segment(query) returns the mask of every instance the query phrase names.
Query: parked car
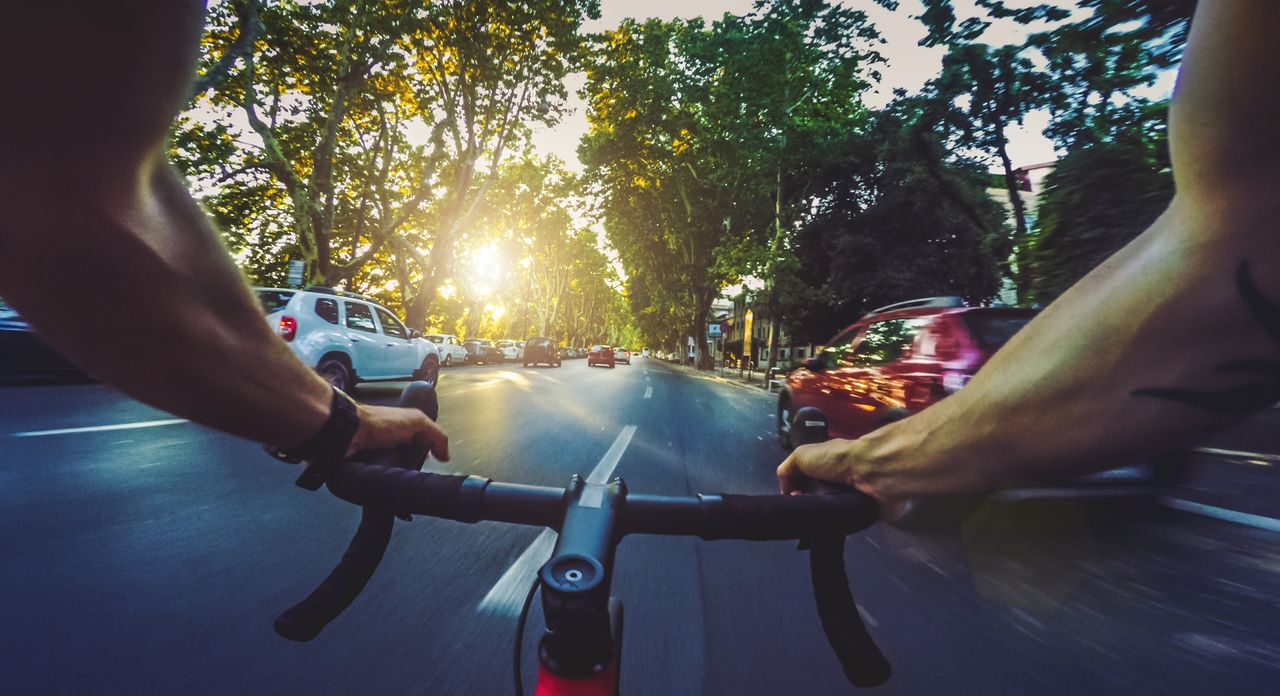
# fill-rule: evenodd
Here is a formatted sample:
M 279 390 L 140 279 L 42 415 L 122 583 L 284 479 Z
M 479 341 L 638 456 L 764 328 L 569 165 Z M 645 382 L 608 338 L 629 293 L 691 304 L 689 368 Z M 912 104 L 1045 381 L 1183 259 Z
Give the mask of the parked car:
M 612 347 L 598 344 L 592 346 L 589 351 L 587 359 L 589 368 L 598 365 L 607 365 L 612 369 L 616 365 L 614 352 Z
M 488 364 L 501 363 L 505 360 L 502 352 L 495 346 L 493 341 L 486 339 L 468 339 L 462 343 L 468 354 L 467 362 L 473 364 Z
M 630 365 L 631 360 L 631 353 L 628 349 L 622 348 L 615 348 L 614 350 L 616 362 Z
M 794 414 L 802 407 L 814 407 L 826 419 L 829 437 L 852 439 L 920 411 L 961 389 L 988 359 L 1036 315 L 1035 310 L 966 306 L 960 298 L 942 297 L 903 302 L 876 309 L 832 338 L 821 352 L 788 375 L 777 401 L 776 428 L 782 446 L 790 450 Z M 1069 483 L 1074 485 L 1088 482 L 1142 484 L 1164 480 L 1173 474 L 1163 468 L 1181 466 L 1184 458 L 1176 457 L 1165 462 L 1126 467 Z
M 438 379 L 440 353 L 435 344 L 423 338 L 420 332 L 408 329 L 391 311 L 367 297 L 326 287 L 314 286 L 304 290 L 256 287 L 255 292 L 270 324 L 296 355 L 337 388 L 348 391 L 360 382 L 414 379 L 435 383 Z
M 545 363 L 553 367 L 560 367 L 562 363 L 562 358 L 559 347 L 553 339 L 542 337 L 534 337 L 525 342 L 522 360 L 525 367 Z
M 83 379 L 87 376 L 38 336 L 34 330 L 16 311 L 0 299 L 0 381 L 6 382 L 60 378 Z
M 425 338 L 435 344 L 440 354 L 441 366 L 464 365 L 467 360 L 467 352 L 461 341 L 454 335 L 446 334 L 427 334 Z
M 496 342 L 496 346 L 501 353 L 504 361 L 513 362 L 522 360 L 523 356 L 523 348 L 517 341 L 510 339 L 504 339 Z

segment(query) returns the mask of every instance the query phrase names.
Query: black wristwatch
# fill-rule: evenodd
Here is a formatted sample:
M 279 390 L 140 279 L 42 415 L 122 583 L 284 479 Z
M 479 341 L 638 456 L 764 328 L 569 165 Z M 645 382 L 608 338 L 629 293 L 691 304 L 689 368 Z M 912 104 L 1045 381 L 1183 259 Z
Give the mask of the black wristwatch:
M 331 469 L 342 462 L 358 428 L 359 420 L 356 403 L 346 394 L 333 386 L 333 395 L 329 417 L 320 430 L 303 444 L 287 448 L 267 446 L 266 451 L 277 459 L 289 463 L 305 462 L 305 469 L 296 482 L 300 487 L 316 491 L 325 481 Z

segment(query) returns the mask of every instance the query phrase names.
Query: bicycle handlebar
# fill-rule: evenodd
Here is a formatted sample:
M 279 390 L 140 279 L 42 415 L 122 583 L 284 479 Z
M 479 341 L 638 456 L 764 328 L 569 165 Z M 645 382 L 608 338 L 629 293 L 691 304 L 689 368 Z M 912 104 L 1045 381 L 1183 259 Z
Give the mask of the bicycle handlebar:
M 473 523 L 481 520 L 549 527 L 559 531 L 568 506 L 568 489 L 496 482 L 480 477 L 419 472 L 427 452 L 402 448 L 370 457 L 368 462 L 350 461 L 329 474 L 326 484 L 334 495 L 364 508 L 358 531 L 338 565 L 313 593 L 277 618 L 274 627 L 281 636 L 294 641 L 310 641 L 355 600 L 373 574 L 385 553 L 395 517 L 406 519 L 415 514 Z M 852 489 L 823 495 L 794 496 L 708 495 L 687 496 L 627 495 L 618 516 L 618 540 L 627 534 L 699 536 L 704 539 L 779 540 L 819 539 L 800 546 L 811 549 L 811 565 L 820 618 L 851 682 L 861 686 L 880 684 L 888 677 L 888 664 L 865 630 L 853 602 L 843 568 L 843 537 L 867 527 L 879 519 L 876 500 Z M 434 390 L 414 384 L 402 394 L 401 405 L 422 407 L 435 404 Z

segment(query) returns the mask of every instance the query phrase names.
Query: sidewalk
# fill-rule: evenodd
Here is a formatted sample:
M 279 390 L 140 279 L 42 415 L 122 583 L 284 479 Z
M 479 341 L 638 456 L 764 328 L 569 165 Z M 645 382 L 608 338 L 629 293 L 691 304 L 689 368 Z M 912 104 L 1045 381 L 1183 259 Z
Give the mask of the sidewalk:
M 752 372 L 749 378 L 747 372 L 717 366 L 711 370 L 703 371 L 684 364 L 649 358 L 676 369 L 705 379 L 709 379 L 751 391 L 758 394 L 765 394 L 767 385 L 764 372 L 758 371 Z M 777 393 L 779 386 L 775 385 L 773 392 Z

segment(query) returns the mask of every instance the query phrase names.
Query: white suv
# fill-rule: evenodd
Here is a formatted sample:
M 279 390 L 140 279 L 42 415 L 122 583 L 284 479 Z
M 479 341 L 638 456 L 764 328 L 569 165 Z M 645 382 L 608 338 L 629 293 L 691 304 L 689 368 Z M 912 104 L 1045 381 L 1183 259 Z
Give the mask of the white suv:
M 436 345 L 440 352 L 442 366 L 463 365 L 467 363 L 467 350 L 457 336 L 448 334 L 430 334 L 425 336 L 426 339 Z
M 333 385 L 345 391 L 363 381 L 419 379 L 435 384 L 439 374 L 440 352 L 435 344 L 423 338 L 419 332 L 410 330 L 386 308 L 362 296 L 321 287 L 312 287 L 305 290 L 266 288 L 256 288 L 255 292 L 266 314 L 267 321 L 286 342 L 297 356 Z

